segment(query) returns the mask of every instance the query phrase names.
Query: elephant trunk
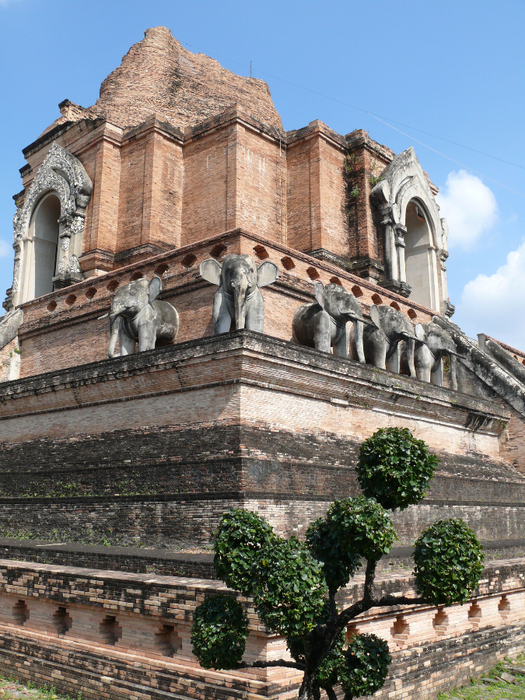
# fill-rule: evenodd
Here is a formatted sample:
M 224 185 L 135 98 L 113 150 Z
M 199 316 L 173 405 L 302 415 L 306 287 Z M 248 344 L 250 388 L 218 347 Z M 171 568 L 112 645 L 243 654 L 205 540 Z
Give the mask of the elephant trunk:
M 115 351 L 116 347 L 116 344 L 119 333 L 121 321 L 120 316 L 116 314 L 110 314 L 110 337 L 108 350 L 108 354 L 109 358 L 113 359 L 117 356 Z
M 354 322 L 354 337 L 357 355 L 359 363 L 365 363 L 364 346 L 363 336 L 364 324 L 363 320 L 357 319 Z
M 249 285 L 246 276 L 242 276 L 232 282 L 234 302 L 235 324 L 237 330 L 245 328 L 246 304 L 246 299 Z

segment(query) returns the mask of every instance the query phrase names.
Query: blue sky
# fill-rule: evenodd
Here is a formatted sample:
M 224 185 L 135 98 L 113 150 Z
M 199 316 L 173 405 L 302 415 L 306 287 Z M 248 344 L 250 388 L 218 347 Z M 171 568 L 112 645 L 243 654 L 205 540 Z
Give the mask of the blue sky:
M 254 3 L 238 0 L 147 0 L 73 2 L 62 0 L 0 0 L 0 95 L 0 297 L 12 282 L 12 196 L 22 188 L 18 170 L 25 164 L 21 151 L 59 116 L 58 103 L 67 98 L 86 107 L 95 103 L 101 81 L 120 63 L 122 57 L 150 26 L 165 25 L 188 50 L 207 54 L 235 73 L 249 75 L 251 60 L 254 76 L 266 80 L 286 129 L 299 128 L 318 118 L 343 135 L 359 127 L 367 130 L 372 138 L 399 152 L 413 145 L 424 169 L 441 189 L 441 206 L 450 226 L 449 295 L 457 310 L 454 320 L 469 334 L 484 332 L 525 350 L 525 324 L 516 310 L 525 298 L 525 3 L 521 0 L 502 0 L 496 5 L 468 0 L 354 2 L 349 0 L 319 2 L 288 0 Z

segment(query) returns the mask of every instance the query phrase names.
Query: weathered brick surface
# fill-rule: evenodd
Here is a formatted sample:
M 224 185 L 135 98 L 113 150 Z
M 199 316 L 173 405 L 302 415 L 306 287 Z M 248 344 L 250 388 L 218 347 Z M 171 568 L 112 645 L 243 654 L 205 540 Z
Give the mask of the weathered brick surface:
M 208 595 L 226 589 L 220 582 L 146 574 L 128 574 L 69 567 L 0 561 L 0 628 L 3 644 L 0 669 L 26 680 L 52 683 L 63 692 L 81 691 L 84 698 L 164 698 L 168 692 L 182 698 L 291 698 L 297 690 L 301 675 L 286 669 L 250 670 L 222 673 L 201 670 L 192 654 L 189 631 L 195 607 Z M 525 600 L 523 559 L 489 565 L 474 599 L 466 605 L 447 608 L 445 614 L 425 605 L 403 610 L 404 634 L 397 634 L 398 609 L 372 610 L 356 619 L 350 628 L 364 633 L 372 629 L 389 643 L 394 658 L 386 685 L 378 697 L 430 698 L 462 679 L 477 674 L 507 654 L 515 653 L 524 642 L 523 609 Z M 245 661 L 281 658 L 285 651 L 281 638 L 264 634 L 250 602 L 242 599 L 251 626 Z M 377 578 L 377 593 L 413 592 L 413 581 L 405 575 Z M 362 593 L 363 577 L 358 575 L 339 601 L 348 605 Z M 457 673 L 450 674 L 451 658 L 458 666 Z M 165 642 L 167 628 L 170 632 L 168 647 Z
M 156 27 L 147 30 L 143 40 L 133 45 L 117 68 L 102 83 L 99 98 L 94 106 L 86 110 L 76 108 L 73 119 L 78 120 L 82 118 L 94 119 L 102 117 L 120 127 L 137 125 L 153 114 L 178 127 L 193 126 L 238 102 L 251 114 L 265 123 L 282 129 L 280 118 L 273 105 L 267 83 L 258 79 L 241 77 L 221 67 L 218 62 L 202 54 L 194 54 L 183 48 L 166 27 Z M 66 122 L 67 117 L 61 117 L 53 126 Z
M 280 277 L 275 284 L 262 289 L 265 306 L 265 333 L 286 340 L 291 340 L 291 324 L 293 315 L 300 304 L 313 300 L 313 286 L 306 269 L 315 269 L 317 276 L 325 285 L 336 277 L 349 291 L 357 287 L 364 314 L 367 314 L 377 287 L 363 279 L 337 268 L 334 264 L 308 256 L 276 243 L 271 243 L 257 236 L 237 230 L 174 251 L 158 255 L 145 262 L 136 262 L 110 274 L 90 278 L 85 281 L 24 304 L 25 321 L 20 331 L 22 347 L 21 376 L 27 376 L 104 359 L 107 355 L 109 328 L 107 319 L 98 320 L 109 308 L 115 285 L 124 286 L 137 273 L 149 279 L 155 274 L 162 275 L 164 290 L 161 296 L 175 305 L 180 315 L 180 328 L 178 342 L 210 336 L 212 332 L 211 315 L 213 294 L 216 288 L 200 278 L 198 271 L 200 262 L 209 258 L 219 244 L 224 249 L 220 257 L 230 253 L 247 253 L 255 257 L 261 246 L 267 259 L 276 263 L 280 269 Z M 417 309 L 416 321 L 427 322 L 431 317 L 428 311 L 387 290 L 380 290 L 383 303 L 397 303 L 404 312 Z M 284 269 L 283 260 L 291 260 L 295 267 L 289 270 Z M 188 256 L 193 256 L 188 264 Z

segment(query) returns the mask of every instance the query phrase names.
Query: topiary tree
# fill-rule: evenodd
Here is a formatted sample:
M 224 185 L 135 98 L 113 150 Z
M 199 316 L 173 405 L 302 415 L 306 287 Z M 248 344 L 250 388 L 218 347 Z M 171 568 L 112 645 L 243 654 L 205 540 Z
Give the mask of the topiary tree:
M 373 607 L 423 604 L 446 605 L 467 600 L 478 584 L 483 568 L 483 551 L 473 532 L 460 520 L 441 521 L 428 528 L 417 540 L 414 553 L 417 597 L 387 595 L 377 596 L 373 590 L 377 562 L 390 550 L 397 536 L 387 510 L 403 509 L 423 498 L 438 461 L 423 441 L 415 439 L 407 429 L 389 428 L 378 431 L 361 445 L 357 475 L 364 495 L 335 501 L 324 516 L 309 524 L 304 544 L 294 537 L 287 540 L 278 536 L 258 514 L 240 509 L 231 510 L 223 516 L 214 542 L 216 574 L 232 589 L 252 598 L 260 619 L 270 631 L 284 636 L 292 659 L 246 664 L 242 662 L 248 631 L 248 623 L 241 604 L 229 595 L 214 595 L 196 609 L 191 635 L 194 652 L 204 668 L 231 668 L 283 666 L 299 669 L 304 673 L 299 695 L 300 700 L 318 700 L 322 688 L 331 700 L 336 698 L 335 687 L 341 686 L 347 700 L 375 693 L 384 684 L 391 659 L 386 642 L 374 635 L 355 635 L 345 649 L 345 629 L 350 621 Z M 366 560 L 363 597 L 341 611 L 336 602 L 336 594 L 355 574 Z

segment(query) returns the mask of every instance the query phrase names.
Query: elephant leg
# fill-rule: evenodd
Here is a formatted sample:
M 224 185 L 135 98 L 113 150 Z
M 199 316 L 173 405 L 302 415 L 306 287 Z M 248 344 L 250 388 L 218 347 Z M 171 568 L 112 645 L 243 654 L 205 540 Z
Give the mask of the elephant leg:
M 256 291 L 251 299 L 247 300 L 246 304 L 245 321 L 245 328 L 248 330 L 263 333 L 264 323 L 264 304 L 262 295 L 257 289 Z
M 331 347 L 331 320 L 327 312 L 323 310 L 317 317 L 314 332 L 314 342 L 316 350 L 323 352 L 330 353 Z
M 156 329 L 153 324 L 150 324 L 139 327 L 139 352 L 155 349 L 156 341 Z
M 367 361 L 374 366 L 381 369 L 386 369 L 386 358 L 388 346 L 388 341 L 383 332 L 378 329 L 366 338 L 366 353 Z
M 417 378 L 422 381 L 430 383 L 431 379 L 431 373 L 432 361 L 433 359 L 426 345 L 422 345 L 415 350 L 415 366 Z
M 457 359 L 455 355 L 450 355 L 450 367 L 451 387 L 454 391 L 458 391 L 457 372 Z
M 388 353 L 386 360 L 386 369 L 395 373 L 399 374 L 400 370 L 399 344 L 396 344 L 394 349 Z
M 129 337 L 121 327 L 119 334 L 119 342 L 120 356 L 123 356 L 133 354 L 135 351 L 135 339 Z
M 213 335 L 216 335 L 229 332 L 231 328 L 231 323 L 232 317 L 227 299 L 220 289 L 214 294 L 212 315 L 213 325 Z
M 432 369 L 431 381 L 433 385 L 441 387 L 443 384 L 443 362 L 441 357 L 438 357 Z
M 415 368 L 414 360 L 415 346 L 415 339 L 410 338 L 405 341 L 406 345 L 407 358 L 409 370 L 410 377 L 416 378 L 417 376 Z
M 348 327 L 347 325 L 339 332 L 334 340 L 333 345 L 333 351 L 334 355 L 340 357 L 344 358 L 348 358 L 348 350 L 349 336 Z
M 361 364 L 366 362 L 364 353 L 363 336 L 363 331 L 364 325 L 363 321 L 357 320 L 354 323 L 354 338 L 355 344 L 358 360 Z

